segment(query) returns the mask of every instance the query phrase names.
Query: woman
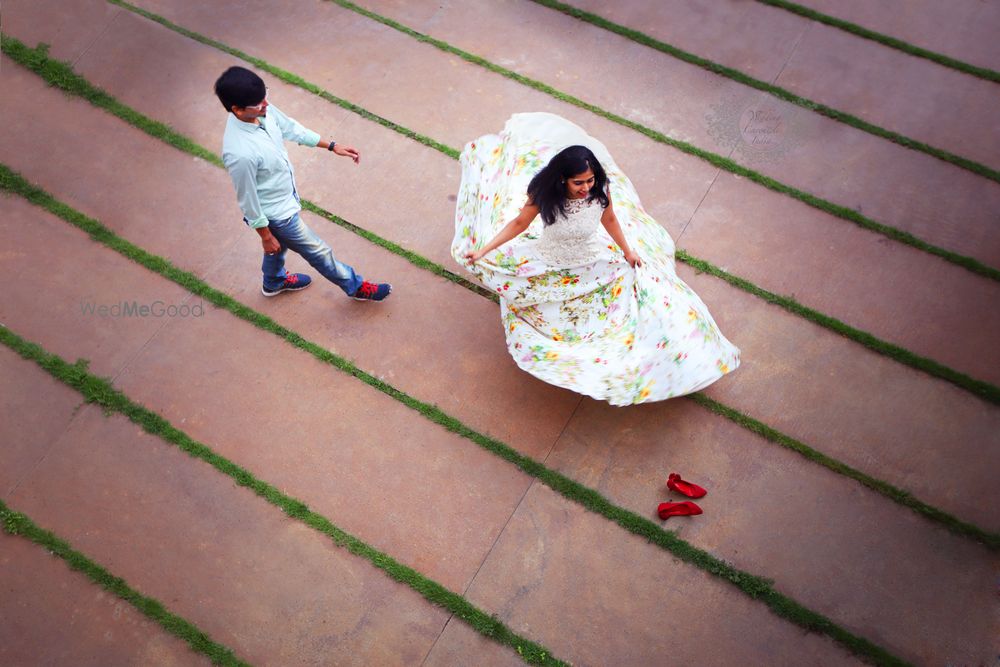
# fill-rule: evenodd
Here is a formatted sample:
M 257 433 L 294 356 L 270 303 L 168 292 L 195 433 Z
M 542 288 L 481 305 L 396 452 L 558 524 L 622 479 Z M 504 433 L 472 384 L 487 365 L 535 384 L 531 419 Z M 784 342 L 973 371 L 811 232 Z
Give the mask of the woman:
M 483 283 L 498 292 L 509 351 L 520 368 L 543 380 L 616 405 L 624 405 L 664 399 L 700 390 L 739 366 L 739 350 L 721 334 L 703 302 L 674 273 L 674 244 L 664 229 L 644 212 L 633 187 L 603 146 L 577 126 L 551 113 L 514 114 L 500 135 L 487 135 L 465 146 L 461 158 L 463 172 L 456 210 L 456 236 L 451 249 L 454 258 L 470 268 Z

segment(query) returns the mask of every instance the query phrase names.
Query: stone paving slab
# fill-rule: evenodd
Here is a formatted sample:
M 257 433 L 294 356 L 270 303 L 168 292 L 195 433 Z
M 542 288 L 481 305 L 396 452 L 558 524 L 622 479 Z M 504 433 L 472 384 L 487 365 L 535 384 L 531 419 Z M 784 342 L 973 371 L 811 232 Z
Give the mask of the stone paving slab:
M 30 280 L 8 280 L 0 306 L 0 321 L 19 335 L 30 340 L 45 340 L 46 349 L 72 362 L 82 357 L 90 360 L 90 370 L 98 375 L 112 376 L 118 373 L 164 323 L 165 317 L 116 316 L 122 303 L 144 305 L 160 303 L 165 306 L 185 304 L 191 295 L 180 287 L 149 274 L 132 272 L 133 262 L 109 251 L 97 262 L 82 249 L 93 243 L 85 234 L 64 221 L 18 197 L 9 196 L 2 198 L 4 215 L 0 215 L 0 230 L 12 250 L 0 257 L 0 269 L 8 276 L 31 276 Z M 100 306 L 106 306 L 108 315 L 101 316 Z M 131 275 L 128 281 L 121 279 L 124 274 Z
M 130 396 L 153 409 L 220 453 L 310 505 L 337 525 L 455 591 L 464 590 L 530 481 L 522 472 L 470 442 L 441 428 L 388 396 L 227 314 L 214 310 L 196 322 L 178 322 L 164 330 L 120 376 L 118 386 Z
M 645 34 L 699 56 L 738 69 L 755 78 L 770 82 L 776 77 L 809 27 L 808 22 L 793 14 L 738 0 L 724 0 L 707 3 L 693 3 L 686 0 L 660 0 L 656 2 L 636 2 L 624 0 L 611 7 L 601 0 L 573 0 L 570 5 Z
M 829 26 L 813 25 L 774 83 L 819 103 L 855 114 L 872 123 L 997 169 L 1000 165 L 1000 87 L 996 84 L 899 51 Z
M 578 665 L 729 664 L 790 665 L 815 664 L 845 665 L 859 662 L 827 638 L 807 633 L 772 614 L 766 607 L 702 571 L 680 562 L 636 535 L 622 536 L 616 526 L 534 483 L 467 593 L 476 604 L 499 610 L 497 615 L 517 630 L 539 638 L 558 655 Z
M 0 468 L 0 498 L 7 498 L 24 476 L 44 457 L 55 438 L 66 428 L 82 401 L 79 394 L 53 379 L 38 384 L 42 385 L 41 393 L 45 398 L 44 410 L 39 409 L 38 395 L 26 390 L 29 379 L 35 380 L 36 364 L 24 360 L 6 346 L 0 346 L 0 407 L 0 440 L 3 444 L 5 464 Z
M 8 0 L 3 6 L 3 30 L 5 34 L 14 36 L 31 47 L 42 41 L 51 47 L 49 54 L 61 60 L 74 62 L 90 48 L 102 40 L 106 29 L 126 11 L 104 0 L 74 0 L 66 2 L 55 0 Z M 44 9 L 44 20 L 40 21 L 36 12 L 40 9 Z
M 472 630 L 468 626 L 452 617 L 421 666 L 428 667 L 520 667 L 524 663 L 513 650 L 498 645 Z
M 996 28 L 1000 23 L 1000 5 L 984 2 L 955 2 L 943 3 L 932 0 L 885 0 L 875 3 L 862 0 L 799 0 L 801 4 L 821 12 L 862 26 L 871 30 L 892 36 L 919 47 L 940 53 L 974 65 L 996 70 L 1000 65 L 1000 43 L 996 39 Z
M 706 514 L 690 519 L 669 519 L 663 526 L 689 542 L 745 570 L 773 579 L 780 591 L 915 664 L 987 664 L 1000 648 L 1000 618 L 974 611 L 996 608 L 994 581 L 1000 562 L 995 554 L 840 475 L 766 441 L 727 421 L 705 419 L 703 410 L 688 400 L 656 403 L 621 414 L 608 405 L 585 399 L 547 460 L 547 465 L 597 490 L 616 503 L 655 520 L 658 503 L 686 499 L 666 489 L 666 476 L 673 471 L 707 488 L 709 495 L 696 501 Z
M 729 0 L 712 4 L 712 9 L 679 0 L 664 2 L 625 1 L 610 7 L 595 0 L 574 0 L 570 4 L 678 47 L 885 128 L 997 168 L 1000 140 L 995 139 L 1000 116 L 995 111 L 1000 99 L 995 83 L 989 82 L 767 5 Z M 890 15 L 895 28 L 898 17 L 909 13 L 914 7 L 892 7 L 893 3 L 865 3 L 868 12 L 859 3 L 845 12 Z M 949 3 L 947 10 L 923 11 L 933 3 L 923 2 L 918 12 L 925 18 L 937 12 L 945 22 L 945 14 L 991 13 L 973 8 L 974 3 Z M 987 51 L 996 40 L 983 29 L 972 49 Z M 832 15 L 845 14 L 844 9 L 834 9 L 828 4 L 823 11 Z M 786 48 L 789 35 L 796 36 L 795 49 Z M 785 56 L 776 69 L 772 67 L 778 54 Z M 835 3 L 838 8 L 849 3 Z
M 142 431 L 121 416 L 104 417 L 99 407 L 85 407 L 55 446 L 55 453 L 18 488 L 10 503 L 145 594 L 155 597 L 253 664 L 412 664 L 424 656 L 444 625 L 448 613 L 427 603 L 415 592 L 296 521 L 208 466 Z
M 747 107 L 779 115 L 787 130 L 764 160 L 736 151 L 732 159 L 780 181 L 865 214 L 878 221 L 911 232 L 925 240 L 977 258 L 993 266 L 1000 266 L 1000 239 L 989 232 L 1000 204 L 1000 185 L 932 157 L 905 148 L 788 103 L 754 103 L 761 98 L 756 91 L 570 17 L 525 0 L 509 3 L 454 3 L 439 8 L 437 4 L 369 0 L 361 5 L 497 63 L 519 58 L 525 63 L 517 71 L 589 102 L 716 153 L 728 155 L 729 142 L 718 143 L 712 134 L 742 142 L 738 119 Z M 421 58 L 426 71 L 440 71 L 437 100 L 456 95 L 448 88 L 472 90 L 471 65 L 448 67 L 450 56 L 399 33 L 399 37 L 419 47 L 408 59 Z M 1000 120 L 996 112 L 966 118 L 963 99 L 947 96 L 941 105 L 950 105 L 947 126 L 972 127 L 970 141 L 991 149 L 989 164 L 1000 166 L 998 144 L 987 138 Z M 520 85 L 520 93 L 505 93 L 514 83 L 495 74 L 484 82 L 481 95 L 496 91 L 500 102 L 491 111 L 501 115 L 533 109 L 535 93 Z M 401 122 L 433 136 L 449 136 L 426 128 L 398 97 L 387 116 L 409 118 Z M 314 20 L 348 21 L 344 10 L 317 2 Z M 592 119 L 582 124 L 608 144 L 613 156 L 624 154 Z M 448 123 L 452 135 L 467 126 L 461 115 L 445 114 L 436 124 Z M 1000 108 L 1000 94 L 993 83 L 981 82 L 993 97 L 992 109 Z M 713 129 L 707 116 L 715 105 L 721 127 Z M 661 165 L 647 162 L 642 170 L 663 174 Z M 162 6 L 172 0 L 147 0 L 146 6 Z M 970 111 L 979 108 L 982 93 L 970 101 Z M 290 62 L 275 52 L 274 63 Z M 402 75 L 401 68 L 392 63 L 394 77 Z M 470 128 L 461 141 L 477 136 Z M 636 183 L 640 194 L 653 191 Z M 561 80 L 554 78 L 559 69 L 566 73 Z M 197 26 L 193 16 L 182 23 Z M 516 33 L 519 39 L 497 38 Z M 829 87 L 842 87 L 839 78 Z
M 128 603 L 102 589 L 36 544 L 0 531 L 0 619 L 0 662 L 8 667 L 33 667 L 39 665 L 74 665 L 80 667 L 105 667 L 109 665 L 155 665 L 165 667 L 212 664 L 209 659 L 190 650 L 186 644 L 149 620 Z
M 791 198 L 781 198 L 733 174 L 721 173 L 677 244 L 698 258 L 710 258 L 727 270 L 781 295 L 789 295 L 813 308 L 981 380 L 1000 385 L 1000 311 L 987 305 L 1000 302 L 1000 282 L 974 275 L 943 260 L 846 223 Z
M 872 352 L 738 290 L 729 289 L 722 281 L 680 266 L 679 275 L 708 304 L 719 326 L 741 350 L 741 366 L 738 373 L 709 387 L 704 393 L 860 470 L 914 493 L 918 498 L 990 531 L 1000 530 L 1000 490 L 995 483 L 995 471 L 1000 468 L 1000 410 L 958 388 Z
M 688 246 L 687 234 L 697 232 L 692 252 L 744 275 L 777 292 L 794 294 L 798 299 L 903 346 L 990 381 L 993 365 L 982 361 L 990 355 L 996 327 L 989 321 L 966 329 L 953 325 L 957 310 L 972 302 L 989 301 L 994 284 L 948 263 L 906 247 L 733 176 L 716 172 L 714 188 L 722 188 L 722 205 L 714 195 L 699 203 L 690 198 L 704 192 L 704 186 L 679 192 L 690 183 L 678 183 L 668 189 L 649 187 L 654 198 L 684 195 L 678 205 L 686 218 L 666 210 L 665 224 L 683 248 Z M 278 84 L 272 87 L 272 98 L 287 94 L 285 109 L 315 127 L 336 127 L 338 136 L 357 137 L 367 154 L 360 169 L 334 161 L 320 151 L 293 148 L 301 189 L 306 195 L 346 217 L 461 272 L 448 255 L 452 226 L 443 222 L 453 215 L 453 190 L 458 181 L 456 162 L 348 113 L 304 95 L 302 91 Z M 93 48 L 79 65 L 86 74 L 146 111 L 167 120 L 155 90 L 115 82 L 137 80 L 134 54 L 141 44 L 154 44 L 153 53 L 165 55 L 157 67 L 172 83 L 171 97 L 193 113 L 184 115 L 184 130 L 206 145 L 218 143 L 220 109 L 204 93 L 201 79 L 210 80 L 228 63 L 227 57 L 131 14 L 121 18 L 107 49 Z M 720 239 L 703 222 L 705 215 L 730 222 L 754 216 L 754 231 Z M 826 273 L 831 253 L 843 258 L 836 265 L 855 289 L 833 290 L 815 278 L 817 265 Z M 946 299 L 929 299 L 909 287 L 926 276 L 927 271 L 935 271 L 935 282 L 954 295 Z M 424 163 L 431 182 L 399 178 L 399 164 Z M 797 228 L 809 239 L 805 248 L 788 243 Z M 191 63 L 198 63 L 198 77 L 190 74 Z M 740 239 L 736 247 L 724 245 L 729 238 Z M 224 203 L 229 196 L 222 185 L 219 196 Z M 738 182 L 735 193 L 725 185 Z M 684 228 L 698 205 L 694 221 Z M 772 215 L 775 206 L 786 214 Z M 382 197 L 370 193 L 393 193 Z

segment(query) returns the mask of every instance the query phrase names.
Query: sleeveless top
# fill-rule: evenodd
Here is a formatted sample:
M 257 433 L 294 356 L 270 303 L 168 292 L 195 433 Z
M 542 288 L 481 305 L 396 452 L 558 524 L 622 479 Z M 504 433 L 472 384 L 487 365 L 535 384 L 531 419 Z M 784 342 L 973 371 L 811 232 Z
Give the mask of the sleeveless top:
M 557 212 L 555 222 L 544 227 L 536 248 L 540 256 L 550 265 L 560 267 L 578 266 L 590 263 L 597 259 L 603 247 L 597 233 L 604 210 L 598 200 L 589 200 L 585 199 L 568 199 L 565 206 L 566 214 Z

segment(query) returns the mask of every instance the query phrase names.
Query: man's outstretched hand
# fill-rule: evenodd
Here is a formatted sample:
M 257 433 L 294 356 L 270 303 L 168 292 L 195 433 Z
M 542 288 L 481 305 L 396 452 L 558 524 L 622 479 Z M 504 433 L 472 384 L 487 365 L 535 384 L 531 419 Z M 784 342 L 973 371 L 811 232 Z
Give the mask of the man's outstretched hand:
M 343 145 L 338 143 L 334 147 L 332 152 L 340 156 L 350 157 L 357 165 L 360 161 L 360 154 L 358 150 L 350 146 Z

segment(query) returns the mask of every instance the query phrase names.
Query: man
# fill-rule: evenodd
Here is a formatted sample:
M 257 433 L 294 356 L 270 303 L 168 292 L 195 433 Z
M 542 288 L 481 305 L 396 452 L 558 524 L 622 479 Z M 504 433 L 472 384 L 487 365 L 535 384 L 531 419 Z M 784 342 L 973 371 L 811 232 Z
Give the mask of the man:
M 238 201 L 246 223 L 257 231 L 261 238 L 264 252 L 262 294 L 267 297 L 306 288 L 312 281 L 306 274 L 287 273 L 284 267 L 286 251 L 290 249 L 299 254 L 322 275 L 356 300 L 381 301 L 391 293 L 391 284 L 365 282 L 352 267 L 337 260 L 328 245 L 299 218 L 300 205 L 292 167 L 283 140 L 291 140 L 303 145 L 325 149 L 359 163 L 361 154 L 352 147 L 321 139 L 320 135 L 306 128 L 268 102 L 266 85 L 256 73 L 235 65 L 225 71 L 215 83 L 215 93 L 229 114 L 223 140 L 223 160 L 235 187 Z

